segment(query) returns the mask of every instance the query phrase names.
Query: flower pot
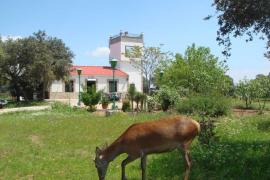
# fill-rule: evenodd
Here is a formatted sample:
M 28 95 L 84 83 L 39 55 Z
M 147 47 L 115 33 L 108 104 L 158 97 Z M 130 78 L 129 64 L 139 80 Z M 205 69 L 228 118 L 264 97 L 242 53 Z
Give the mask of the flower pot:
M 102 108 L 105 109 L 109 108 L 108 107 L 108 104 L 102 104 Z

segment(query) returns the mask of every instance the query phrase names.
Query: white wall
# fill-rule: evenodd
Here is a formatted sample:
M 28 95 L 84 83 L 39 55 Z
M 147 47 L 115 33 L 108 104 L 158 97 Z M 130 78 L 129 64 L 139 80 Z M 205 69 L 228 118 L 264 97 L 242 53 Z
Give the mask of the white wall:
M 61 81 L 54 80 L 52 83 L 50 91 L 53 92 L 63 92 L 64 90 L 63 86 L 63 82 Z
M 87 79 L 96 79 L 96 86 L 97 90 L 103 90 L 108 93 L 109 91 L 109 85 L 108 80 L 112 80 L 112 77 L 106 76 L 81 76 L 80 80 L 81 84 L 81 91 L 83 91 L 83 88 L 86 87 L 86 83 Z M 118 84 L 117 91 L 121 93 L 126 93 L 127 91 L 128 85 L 128 81 L 127 77 L 116 77 L 114 78 L 118 81 L 117 86 Z M 64 86 L 64 82 L 60 81 L 53 81 L 52 85 L 51 86 L 51 92 L 63 92 L 65 91 Z M 71 76 L 70 79 L 74 81 L 74 92 L 79 92 L 79 81 L 78 76 Z
M 121 59 L 121 43 L 119 42 L 112 44 L 109 46 L 110 52 L 109 57 L 111 58 L 115 58 L 119 60 Z
M 130 84 L 134 83 L 137 91 L 142 92 L 143 90 L 143 77 L 141 71 L 134 65 L 134 59 L 132 59 L 129 58 L 125 56 L 125 47 L 128 46 L 136 46 L 143 47 L 144 44 L 143 43 L 133 42 L 119 42 L 112 45 L 110 46 L 114 48 L 112 49 L 110 49 L 111 55 L 116 55 L 111 57 L 116 58 L 120 56 L 122 58 L 118 58 L 117 68 L 123 71 L 129 75 L 129 84 Z M 139 57 L 135 59 L 137 61 L 140 61 Z M 121 47 L 121 52 L 119 52 L 119 50 Z
M 143 84 L 142 84 L 143 82 L 142 75 L 140 71 L 134 64 L 135 63 L 124 61 L 122 61 L 118 63 L 118 67 L 116 67 L 127 73 L 128 75 L 129 73 L 129 84 L 130 84 L 134 83 L 137 91 L 142 92 L 143 90 Z

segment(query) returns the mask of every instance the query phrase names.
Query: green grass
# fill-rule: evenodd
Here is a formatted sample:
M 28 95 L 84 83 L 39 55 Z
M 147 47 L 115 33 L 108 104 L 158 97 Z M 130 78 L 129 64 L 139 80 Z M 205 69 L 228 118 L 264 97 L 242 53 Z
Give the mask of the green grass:
M 95 167 L 93 162 L 95 147 L 103 144 L 106 142 L 110 143 L 122 133 L 132 123 L 157 119 L 168 114 L 163 113 L 147 114 L 143 113 L 135 116 L 120 113 L 109 117 L 98 117 L 88 112 L 77 109 L 68 108 L 56 104 L 51 111 L 27 112 L 0 115 L 0 179 L 89 179 L 93 180 L 98 179 Z M 238 119 L 226 117 L 219 120 L 216 129 L 219 140 L 209 147 L 201 146 L 196 139 L 192 146 L 191 152 L 193 160 L 193 165 L 191 173 L 191 179 L 257 179 L 270 179 L 270 118 L 268 114 L 262 116 L 252 116 Z M 183 162 L 179 151 L 174 152 L 149 156 L 147 171 L 148 179 L 181 179 L 183 171 Z M 107 174 L 107 179 L 112 180 L 120 179 L 121 169 L 120 163 L 127 155 L 122 155 L 110 164 Z M 127 175 L 128 179 L 140 179 L 140 175 L 139 160 L 127 165 Z
M 231 101 L 232 102 L 232 106 L 233 108 L 246 109 L 245 102 L 245 101 L 235 98 L 232 98 Z M 249 109 L 259 110 L 259 105 L 258 101 L 252 101 L 252 104 L 248 106 L 250 107 L 246 108 Z M 269 99 L 266 101 L 265 108 L 264 110 L 270 111 L 270 101 Z M 261 103 L 263 103 L 262 101 Z
M 37 106 L 48 105 L 49 103 L 50 102 L 42 101 L 22 101 L 18 102 L 14 101 L 9 101 L 7 105 L 4 106 L 4 108 L 13 108 L 22 107 Z

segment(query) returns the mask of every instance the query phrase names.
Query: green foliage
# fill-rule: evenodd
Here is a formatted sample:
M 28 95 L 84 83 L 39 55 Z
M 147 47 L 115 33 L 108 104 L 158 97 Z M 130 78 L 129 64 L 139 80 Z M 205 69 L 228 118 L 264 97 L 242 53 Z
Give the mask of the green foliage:
M 176 90 L 171 88 L 167 86 L 163 86 L 155 93 L 156 98 L 160 104 L 163 111 L 167 111 L 170 107 L 174 107 L 174 105 L 180 101 L 180 96 Z
M 136 110 L 138 111 L 140 110 L 138 109 L 143 110 L 143 106 L 146 96 L 146 95 L 140 92 L 136 92 L 134 98 L 134 99 L 136 103 Z M 141 104 L 140 108 L 139 109 L 139 104 Z
M 149 112 L 153 111 L 158 103 L 158 101 L 156 96 L 147 96 L 147 101 L 146 99 L 148 110 Z
M 0 115 L 0 125 L 1 129 L 0 134 L 1 141 L 0 145 L 1 153 L 0 164 L 5 165 L 0 172 L 1 179 L 23 179 L 26 177 L 37 177 L 41 179 L 96 179 L 98 178 L 95 166 L 91 159 L 95 158 L 95 147 L 103 144 L 106 142 L 111 143 L 133 123 L 156 120 L 169 114 L 164 113 L 139 113 L 135 116 L 130 116 L 126 114 L 122 113 L 107 117 L 98 117 L 85 111 L 79 109 L 73 110 L 69 111 L 62 111 L 50 110 L 35 112 L 25 112 L 5 114 Z M 269 179 L 270 165 L 270 133 L 269 128 L 270 120 L 269 115 L 256 116 L 247 117 L 222 117 L 217 121 L 215 130 L 219 140 L 209 146 L 202 145 L 195 139 L 190 149 L 190 154 L 192 159 L 191 180 L 220 179 L 237 179 L 246 180 Z M 174 152 L 151 155 L 147 159 L 147 179 L 181 179 L 184 171 L 184 163 L 180 151 L 172 151 Z M 111 162 L 107 174 L 107 179 L 121 179 L 121 161 L 127 157 L 123 155 Z M 141 161 L 137 160 L 127 165 L 126 170 L 129 179 L 140 179 L 141 175 L 139 166 Z
M 155 72 L 159 67 L 163 67 L 165 64 L 169 64 L 171 60 L 171 53 L 167 52 L 163 52 L 160 47 L 143 47 L 135 46 L 125 55 L 128 57 L 136 57 L 141 59 L 141 61 L 134 61 L 134 65 L 143 75 L 146 87 L 144 87 L 144 88 L 149 95 L 150 91 L 150 85 L 154 83 L 153 79 Z
M 253 35 L 259 35 L 263 39 L 268 39 L 266 44 L 267 50 L 266 57 L 270 58 L 270 53 L 269 49 L 270 45 L 270 33 L 269 29 L 270 29 L 269 21 L 270 13 L 269 8 L 270 10 L 270 5 L 269 0 L 254 0 L 250 1 L 244 0 L 228 0 L 224 1 L 214 0 L 212 5 L 216 8 L 216 16 L 218 19 L 218 23 L 219 27 L 217 35 L 217 40 L 220 44 L 225 46 L 225 50 L 223 52 L 224 55 L 228 56 L 230 55 L 231 43 L 230 38 L 231 36 L 236 37 L 243 36 L 247 36 L 246 41 L 253 41 Z M 209 19 L 211 17 L 205 19 Z
M 262 75 L 261 76 L 257 76 L 252 82 L 253 82 L 254 91 L 255 95 L 254 95 L 256 100 L 257 100 L 259 105 L 259 109 L 260 113 L 263 113 L 263 111 L 265 108 L 266 102 L 267 100 L 270 96 L 270 77 Z
M 75 109 L 70 106 L 70 105 L 59 102 L 55 102 L 50 106 L 52 107 L 52 111 L 55 112 L 60 112 L 58 113 L 62 112 L 61 113 L 73 112 Z
M 124 99 L 122 103 L 122 111 L 125 112 L 130 111 L 130 101 L 128 99 Z
M 230 100 L 226 97 L 213 95 L 211 96 L 194 96 L 184 99 L 177 104 L 177 108 L 178 112 L 186 114 L 197 114 L 202 116 L 219 117 L 217 116 L 227 115 L 230 111 Z
M 19 101 L 21 102 L 14 101 L 10 100 L 12 101 L 9 101 L 7 105 L 6 104 L 5 108 L 13 108 L 24 107 L 35 106 L 39 106 L 48 105 L 49 103 L 45 101 Z
M 54 37 L 47 36 L 44 31 L 39 31 L 31 36 L 24 38 L 16 40 L 9 40 L 2 43 L 2 47 L 5 54 L 4 58 L 0 62 L 0 77 L 4 78 L 9 84 L 11 94 L 18 97 L 23 96 L 26 100 L 33 99 L 33 92 L 39 92 L 41 98 L 45 98 L 45 91 L 48 91 L 49 87 L 53 80 L 57 80 L 64 79 L 69 75 L 70 68 L 72 63 L 73 54 L 63 41 Z
M 87 91 L 81 93 L 81 97 L 82 101 L 84 104 L 84 105 L 89 106 L 89 110 L 91 111 L 95 111 L 96 108 L 95 107 L 99 102 L 101 98 L 102 92 L 100 91 L 96 91 L 95 88 L 88 88 Z
M 109 99 L 107 95 L 102 92 L 101 99 L 100 101 L 102 105 L 108 105 L 109 103 Z
M 131 100 L 131 104 L 132 112 L 134 108 L 133 105 L 134 97 L 135 99 L 136 89 L 135 84 L 130 84 L 128 90 L 128 95 L 130 102 Z
M 270 149 L 270 142 L 269 144 L 270 135 L 269 131 L 258 129 L 262 124 L 270 123 L 269 115 L 262 116 L 253 116 L 241 118 L 229 118 L 225 117 L 219 120 L 216 124 L 215 132 L 220 139 L 209 145 L 203 145 L 197 142 L 193 143 L 190 152 L 192 160 L 191 176 L 190 179 L 198 180 L 215 179 L 251 179 L 249 180 L 265 179 L 269 178 L 270 167 L 268 165 L 270 161 L 270 157 L 269 153 Z M 157 157 L 153 156 L 153 159 L 148 162 L 148 174 L 151 179 L 181 179 L 184 166 L 180 151 L 175 151 L 171 153 L 162 154 Z
M 209 48 L 201 47 L 197 47 L 193 44 L 192 46 L 188 47 L 186 51 L 184 56 L 176 53 L 175 60 L 172 64 L 164 68 L 164 74 L 161 79 L 157 73 L 156 78 L 159 86 L 166 85 L 173 88 L 177 89 L 181 88 L 190 94 L 195 93 L 206 94 L 210 94 L 217 93 L 227 95 L 232 88 L 233 83 L 231 78 L 225 74 L 227 70 L 227 66 L 223 62 L 219 62 L 217 57 L 212 55 Z
M 257 101 L 259 106 L 258 110 L 259 108 L 260 113 L 262 113 L 266 106 L 266 102 L 270 96 L 270 77 L 268 76 L 261 75 L 257 75 L 255 79 L 249 80 L 245 79 L 239 82 L 236 87 L 236 95 L 245 101 L 245 108 L 251 108 L 253 107 L 251 105 L 253 101 Z
M 200 126 L 201 130 L 198 138 L 199 142 L 204 145 L 208 145 L 208 146 L 214 143 L 216 143 L 216 137 L 217 139 L 215 132 L 215 120 L 210 118 L 202 117 L 202 120 L 200 120 Z
M 253 81 L 252 81 L 245 79 L 241 81 L 240 80 L 236 87 L 236 95 L 245 101 L 246 108 L 249 108 L 252 102 L 256 95 L 256 90 Z

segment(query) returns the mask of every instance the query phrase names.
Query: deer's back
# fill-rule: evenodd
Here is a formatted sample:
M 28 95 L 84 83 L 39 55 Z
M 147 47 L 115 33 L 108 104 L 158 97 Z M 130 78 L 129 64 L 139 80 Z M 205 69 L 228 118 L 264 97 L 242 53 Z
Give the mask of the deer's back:
M 137 151 L 142 150 L 151 153 L 167 151 L 175 148 L 179 146 L 182 142 L 191 140 L 198 134 L 199 128 L 198 123 L 188 117 L 176 116 L 174 117 L 169 117 L 154 121 L 147 122 L 135 124 L 131 126 L 124 132 L 120 138 L 124 147 L 126 151 Z

